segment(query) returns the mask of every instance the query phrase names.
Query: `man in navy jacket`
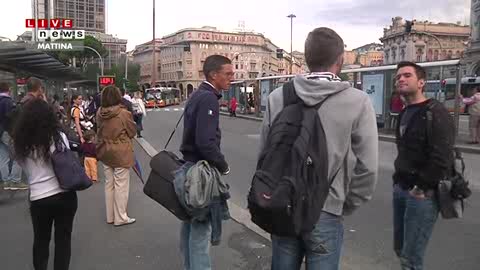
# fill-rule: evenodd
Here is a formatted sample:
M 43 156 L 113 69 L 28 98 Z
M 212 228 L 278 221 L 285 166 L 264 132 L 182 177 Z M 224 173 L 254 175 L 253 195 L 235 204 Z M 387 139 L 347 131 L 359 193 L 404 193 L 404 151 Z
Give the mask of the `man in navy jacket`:
M 221 136 L 221 132 L 219 126 L 219 104 L 218 99 L 221 98 L 221 91 L 229 89 L 234 76 L 233 67 L 229 58 L 218 55 L 212 55 L 205 60 L 203 71 L 206 79 L 190 97 L 185 108 L 183 141 L 180 150 L 183 155 L 184 160 L 193 164 L 200 160 L 205 160 L 215 167 L 223 174 L 228 174 L 230 169 L 220 148 Z M 211 270 L 209 243 L 211 231 L 211 222 L 190 221 L 182 223 L 181 238 L 181 248 L 184 259 L 184 269 L 189 270 Z

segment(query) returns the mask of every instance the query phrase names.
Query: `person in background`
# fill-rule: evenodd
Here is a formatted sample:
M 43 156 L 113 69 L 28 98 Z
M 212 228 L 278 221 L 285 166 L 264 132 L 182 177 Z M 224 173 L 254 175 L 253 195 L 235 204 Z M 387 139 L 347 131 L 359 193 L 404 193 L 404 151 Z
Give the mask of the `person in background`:
M 3 189 L 8 190 L 23 190 L 28 189 L 28 186 L 21 182 L 21 178 L 22 170 L 12 155 L 13 146 L 11 140 L 11 130 L 8 124 L 10 115 L 15 107 L 13 100 L 10 95 L 10 85 L 5 82 L 0 82 L 0 168 L 1 178 L 3 185 Z
M 95 137 L 96 133 L 92 130 L 89 130 L 84 133 L 85 143 L 81 144 L 80 149 L 85 158 L 84 159 L 84 165 L 85 171 L 87 175 L 94 183 L 98 183 L 97 164 L 96 150 Z
M 392 96 L 391 103 L 391 112 L 394 113 L 400 113 L 403 109 L 405 105 L 401 97 L 397 91 L 394 91 Z
M 122 98 L 120 90 L 114 86 L 108 86 L 102 91 L 101 102 L 101 106 L 97 113 L 97 141 L 96 150 L 98 160 L 104 164 L 105 180 L 106 215 L 107 223 L 117 226 L 132 224 L 137 220 L 130 218 L 127 214 L 127 209 L 129 193 L 130 168 L 134 166 L 134 153 L 132 139 L 136 133 L 136 125 L 132 117 L 131 113 L 122 106 Z
M 236 117 L 237 103 L 236 97 L 234 96 L 233 96 L 230 102 L 230 116 Z
M 137 136 L 138 138 L 142 138 L 141 132 L 143 129 L 143 119 L 147 114 L 146 110 L 145 105 L 141 96 L 141 91 L 140 93 L 139 91 L 134 93 L 134 98 L 132 99 L 133 117 L 135 122 L 137 126 Z
M 48 101 L 47 100 L 45 93 L 45 88 L 41 80 L 35 77 L 32 77 L 28 79 L 27 84 L 27 93 L 19 103 L 24 104 L 31 100 L 38 98 L 40 98 L 44 100 L 44 101 Z
M 72 127 L 76 132 L 80 141 L 81 144 L 85 143 L 84 137 L 83 136 L 83 132 L 81 124 L 82 121 L 85 121 L 85 116 L 82 109 L 81 108 L 82 100 L 83 100 L 81 95 L 75 94 L 72 97 L 70 116 L 73 121 L 72 123 Z
M 132 115 L 134 114 L 131 100 L 132 100 L 130 96 L 127 94 L 126 93 L 125 89 L 122 88 L 121 91 L 122 99 L 121 103 L 123 107 L 127 109 Z
M 468 105 L 468 112 L 470 115 L 469 120 L 469 124 L 471 140 L 468 144 L 478 144 L 480 140 L 480 88 L 478 87 L 476 88 L 475 89 L 475 93 L 469 98 L 463 98 L 463 103 L 467 105 Z
M 73 224 L 78 205 L 76 192 L 62 190 L 52 166 L 51 155 L 55 149 L 55 143 L 61 142 L 69 149 L 67 136 L 63 133 L 52 107 L 42 99 L 33 99 L 24 105 L 21 115 L 13 131 L 14 150 L 18 160 L 26 174 L 30 189 L 29 199 L 30 203 L 30 213 L 33 226 L 33 265 L 35 270 L 48 270 L 48 264 L 52 227 L 54 227 L 55 255 L 53 262 L 55 270 L 68 270 L 71 256 L 71 237 L 73 229 Z

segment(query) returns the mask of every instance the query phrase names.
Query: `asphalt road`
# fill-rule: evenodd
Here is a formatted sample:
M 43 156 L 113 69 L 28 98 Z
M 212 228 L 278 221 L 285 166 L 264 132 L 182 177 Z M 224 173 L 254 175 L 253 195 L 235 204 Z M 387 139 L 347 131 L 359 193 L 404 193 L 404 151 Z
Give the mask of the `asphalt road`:
M 106 224 L 105 216 L 104 189 L 102 167 L 100 164 L 99 168 L 101 183 L 96 184 L 86 191 L 78 192 L 79 200 L 79 206 L 75 219 L 72 240 L 72 249 L 71 270 L 180 270 L 182 267 L 178 244 L 179 240 L 180 222 L 172 215 L 161 207 L 155 202 L 143 194 L 141 182 L 131 170 L 130 195 L 128 210 L 129 216 L 136 218 L 137 222 L 131 225 L 120 227 L 114 227 Z M 28 207 L 27 192 L 8 193 L 1 190 L 0 195 L 0 270 L 33 270 L 31 253 L 33 240 L 33 232 Z M 268 241 L 241 225 L 231 220 L 223 224 L 222 242 L 220 246 L 212 248 L 213 262 L 213 269 L 237 270 L 268 269 L 271 258 L 271 253 Z M 144 174 L 149 175 L 148 163 L 151 158 L 136 144 L 136 154 L 144 170 Z M 50 269 L 53 269 L 53 244 L 50 246 Z
M 365 205 L 351 216 L 345 218 L 345 242 L 342 260 L 342 269 L 379 270 L 399 269 L 397 260 L 392 249 L 392 184 L 393 164 L 396 154 L 394 143 L 380 142 L 379 180 L 373 200 Z M 448 270 L 465 269 L 470 270 L 479 269 L 480 259 L 477 252 L 480 248 L 480 213 L 475 209 L 480 209 L 480 199 L 476 194 L 480 189 L 479 168 L 480 160 L 479 155 L 464 154 L 467 167 L 466 176 L 472 183 L 474 194 L 468 202 L 465 217 L 460 220 L 444 220 L 440 218 L 436 225 L 435 230 L 426 255 L 426 269 Z M 255 167 L 258 148 L 260 123 L 248 120 L 221 116 L 222 140 L 222 150 L 231 166 L 231 174 L 226 178 L 231 187 L 232 201 L 239 206 L 246 208 L 246 197 Z M 144 123 L 144 137 L 156 150 L 162 150 L 182 111 L 181 107 L 174 107 L 167 111 L 163 110 L 150 112 Z M 177 151 L 181 141 L 182 131 L 181 124 L 169 147 L 170 150 Z

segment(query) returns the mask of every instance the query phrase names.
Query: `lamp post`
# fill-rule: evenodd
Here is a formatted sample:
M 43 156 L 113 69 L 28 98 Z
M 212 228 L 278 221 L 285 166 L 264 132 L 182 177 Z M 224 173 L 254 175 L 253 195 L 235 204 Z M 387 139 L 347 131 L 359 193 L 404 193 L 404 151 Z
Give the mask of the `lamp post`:
M 155 0 L 153 0 L 153 37 L 152 42 L 153 46 L 152 55 L 152 82 L 151 86 L 152 88 L 155 87 L 156 77 L 157 66 L 156 59 L 156 50 L 155 31 Z
M 286 17 L 290 18 L 291 22 L 291 37 L 290 41 L 291 45 L 290 56 L 291 57 L 290 62 L 290 76 L 293 72 L 292 73 L 293 67 L 293 44 L 292 46 L 293 40 L 293 18 L 295 18 L 297 17 L 293 14 L 291 14 Z

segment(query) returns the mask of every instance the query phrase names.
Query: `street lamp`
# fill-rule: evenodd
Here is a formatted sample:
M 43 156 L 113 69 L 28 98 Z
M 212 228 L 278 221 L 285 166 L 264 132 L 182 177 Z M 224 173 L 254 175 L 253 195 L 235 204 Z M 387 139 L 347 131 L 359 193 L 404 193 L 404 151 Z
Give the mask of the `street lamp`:
M 291 41 L 290 39 L 291 44 L 290 57 L 291 57 L 290 62 L 290 76 L 293 72 L 292 73 L 293 67 L 293 44 L 292 46 L 293 38 L 293 18 L 295 18 L 297 17 L 293 14 L 291 14 L 286 17 L 289 18 L 290 18 L 291 22 Z
M 124 82 L 123 84 L 125 90 L 126 88 L 126 83 L 128 80 L 128 53 L 126 52 L 121 52 L 119 53 L 125 55 L 125 69 Z

